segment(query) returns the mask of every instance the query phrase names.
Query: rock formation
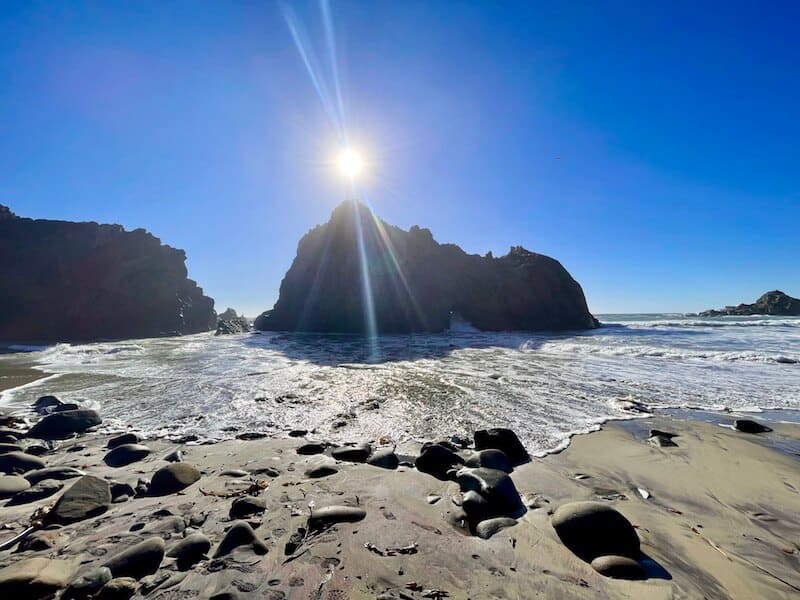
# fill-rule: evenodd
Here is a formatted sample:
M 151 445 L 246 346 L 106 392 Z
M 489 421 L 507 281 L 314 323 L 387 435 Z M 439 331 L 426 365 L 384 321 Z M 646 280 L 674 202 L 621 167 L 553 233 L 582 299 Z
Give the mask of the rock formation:
M 700 313 L 700 316 L 707 317 L 712 316 L 736 316 L 759 315 L 788 316 L 800 316 L 800 299 L 794 298 L 787 295 L 783 292 L 778 290 L 774 290 L 764 294 L 752 304 L 740 304 L 737 306 L 730 306 L 717 310 L 712 309 Z
M 376 332 L 382 333 L 439 332 L 449 329 L 451 316 L 456 314 L 479 329 L 490 331 L 527 330 L 562 330 L 594 328 L 599 324 L 589 312 L 581 287 L 555 259 L 516 246 L 504 257 L 469 255 L 456 245 L 437 243 L 429 230 L 415 226 L 406 231 L 380 221 L 363 205 L 346 202 L 335 209 L 329 222 L 313 229 L 301 239 L 295 259 L 281 284 L 279 298 L 273 309 L 262 314 L 254 323 L 257 330 L 363 333 L 368 331 L 362 277 L 363 270 L 367 272 Z M 362 252 L 367 260 L 362 270 Z
M 81 341 L 130 338 L 195 333 L 212 329 L 217 323 L 212 301 L 187 275 L 185 252 L 162 244 L 159 239 L 141 229 L 128 232 L 118 225 L 18 218 L 8 208 L 0 206 L 0 341 Z
M 239 316 L 233 308 L 227 308 L 224 312 L 218 315 L 216 335 L 235 334 L 247 332 L 250 330 L 250 324 L 244 315 Z

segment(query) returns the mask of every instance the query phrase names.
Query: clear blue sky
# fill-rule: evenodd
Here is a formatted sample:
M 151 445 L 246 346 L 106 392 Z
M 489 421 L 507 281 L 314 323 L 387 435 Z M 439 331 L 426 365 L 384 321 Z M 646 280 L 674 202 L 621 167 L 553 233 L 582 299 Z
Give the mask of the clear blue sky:
M 515 243 L 557 257 L 582 284 L 593 312 L 685 311 L 751 300 L 773 287 L 800 294 L 800 2 L 624 2 L 332 2 L 331 6 L 347 131 L 371 163 L 363 184 L 377 213 L 392 224 L 428 226 L 439 241 L 457 243 L 469 252 L 502 254 Z M 190 273 L 223 308 L 230 305 L 251 315 L 271 307 L 300 237 L 345 197 L 344 181 L 328 163 L 336 155 L 337 137 L 297 50 L 280 6 L 271 2 L 11 2 L 0 4 L 0 199 L 22 216 L 101 221 L 145 228 L 188 253 Z M 334 89 L 319 3 L 290 3 L 323 78 Z

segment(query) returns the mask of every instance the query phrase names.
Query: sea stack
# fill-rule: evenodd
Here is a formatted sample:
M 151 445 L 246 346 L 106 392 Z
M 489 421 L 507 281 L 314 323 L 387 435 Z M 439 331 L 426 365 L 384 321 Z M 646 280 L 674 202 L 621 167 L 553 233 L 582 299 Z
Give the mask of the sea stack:
M 3 289 L 0 299 L 0 340 L 45 342 L 135 338 L 194 333 L 210 330 L 216 326 L 214 303 L 193 280 L 188 279 L 184 251 L 162 244 L 160 240 L 142 229 L 127 231 L 118 225 L 19 218 L 8 207 L 0 206 L 0 279 Z
M 429 230 L 415 226 L 406 231 L 381 221 L 364 205 L 347 200 L 334 210 L 328 223 L 315 227 L 300 240 L 296 257 L 281 284 L 278 301 L 273 309 L 260 315 L 254 324 L 256 330 L 355 333 L 367 333 L 372 322 L 377 333 L 442 332 L 448 329 L 453 315 L 483 331 L 542 330 L 577 330 L 598 327 L 598 322 L 589 312 L 582 289 L 557 260 L 517 246 L 501 257 L 470 255 L 454 244 L 438 244 Z M 365 290 L 363 273 L 369 285 Z
M 721 309 L 712 309 L 699 313 L 702 317 L 729 316 L 766 315 L 777 316 L 800 316 L 800 299 L 792 297 L 779 290 L 768 291 L 751 304 L 740 304 L 736 306 L 727 306 Z

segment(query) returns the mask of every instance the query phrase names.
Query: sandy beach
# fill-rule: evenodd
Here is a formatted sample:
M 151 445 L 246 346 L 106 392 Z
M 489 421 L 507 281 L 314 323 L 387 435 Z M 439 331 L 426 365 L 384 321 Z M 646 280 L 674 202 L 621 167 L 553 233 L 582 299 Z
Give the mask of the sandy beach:
M 188 565 L 159 554 L 152 568 L 119 585 L 138 598 L 514 598 L 793 598 L 800 592 L 800 523 L 800 460 L 789 451 L 800 439 L 800 425 L 777 425 L 772 433 L 753 435 L 695 420 L 657 417 L 632 423 L 609 423 L 599 432 L 575 437 L 566 451 L 517 466 L 510 475 L 525 506 L 514 525 L 483 539 L 457 526 L 462 495 L 456 482 L 438 479 L 413 467 L 419 446 L 397 447 L 400 467 L 391 469 L 331 458 L 329 448 L 316 456 L 297 453 L 315 436 L 268 438 L 257 435 L 210 445 L 142 439 L 144 457 L 119 468 L 107 465 L 108 442 L 116 435 L 102 430 L 33 448 L 47 467 L 71 467 L 114 484 L 117 496 L 95 516 L 49 527 L 27 539 L 36 541 L 0 552 L 0 589 L 7 584 L 8 574 L 31 558 L 45 557 L 66 571 L 54 590 L 108 562 L 111 557 L 146 540 L 169 551 L 183 540 L 205 540 L 201 555 Z M 638 582 L 603 576 L 565 546 L 552 526 L 552 513 L 562 504 L 583 500 L 602 502 L 621 512 L 636 528 L 647 578 Z M 59 489 L 49 497 L 13 506 L 9 500 L 1 508 L 4 541 L 24 531 L 37 508 L 49 507 L 80 478 L 74 475 L 54 483 Z M 155 497 L 145 487 L 174 451 L 180 449 L 182 464 L 195 466 L 201 476 L 183 489 Z M 363 520 L 326 523 L 316 528 L 312 518 L 328 505 L 365 510 Z M 649 427 L 676 434 L 675 446 L 657 447 L 647 441 Z M 22 438 L 21 446 L 43 444 Z M 231 536 L 238 540 L 230 553 Z

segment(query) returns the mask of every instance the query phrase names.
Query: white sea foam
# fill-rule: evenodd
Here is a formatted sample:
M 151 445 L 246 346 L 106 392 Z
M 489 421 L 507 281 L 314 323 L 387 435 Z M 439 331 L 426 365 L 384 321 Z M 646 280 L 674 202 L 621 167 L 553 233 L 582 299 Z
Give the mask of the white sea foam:
M 3 393 L 0 403 L 23 406 L 44 393 L 54 393 L 68 401 L 89 402 L 115 423 L 130 424 L 147 433 L 166 436 L 193 433 L 213 439 L 231 437 L 230 427 L 279 433 L 294 428 L 316 429 L 320 437 L 343 440 L 389 436 L 399 440 L 428 438 L 452 434 L 469 435 L 475 428 L 504 425 L 516 430 L 532 452 L 539 453 L 564 447 L 572 433 L 590 431 L 606 420 L 647 416 L 641 409 L 660 407 L 686 407 L 743 411 L 773 408 L 800 409 L 800 319 L 764 318 L 683 318 L 679 315 L 599 318 L 610 325 L 588 332 L 555 335 L 514 333 L 498 334 L 460 332 L 440 335 L 388 336 L 380 338 L 381 361 L 368 362 L 369 348 L 361 337 L 276 334 L 221 336 L 205 335 L 82 345 L 61 344 L 31 353 L 0 356 L 0 366 L 6 362 L 35 365 L 57 377 Z

